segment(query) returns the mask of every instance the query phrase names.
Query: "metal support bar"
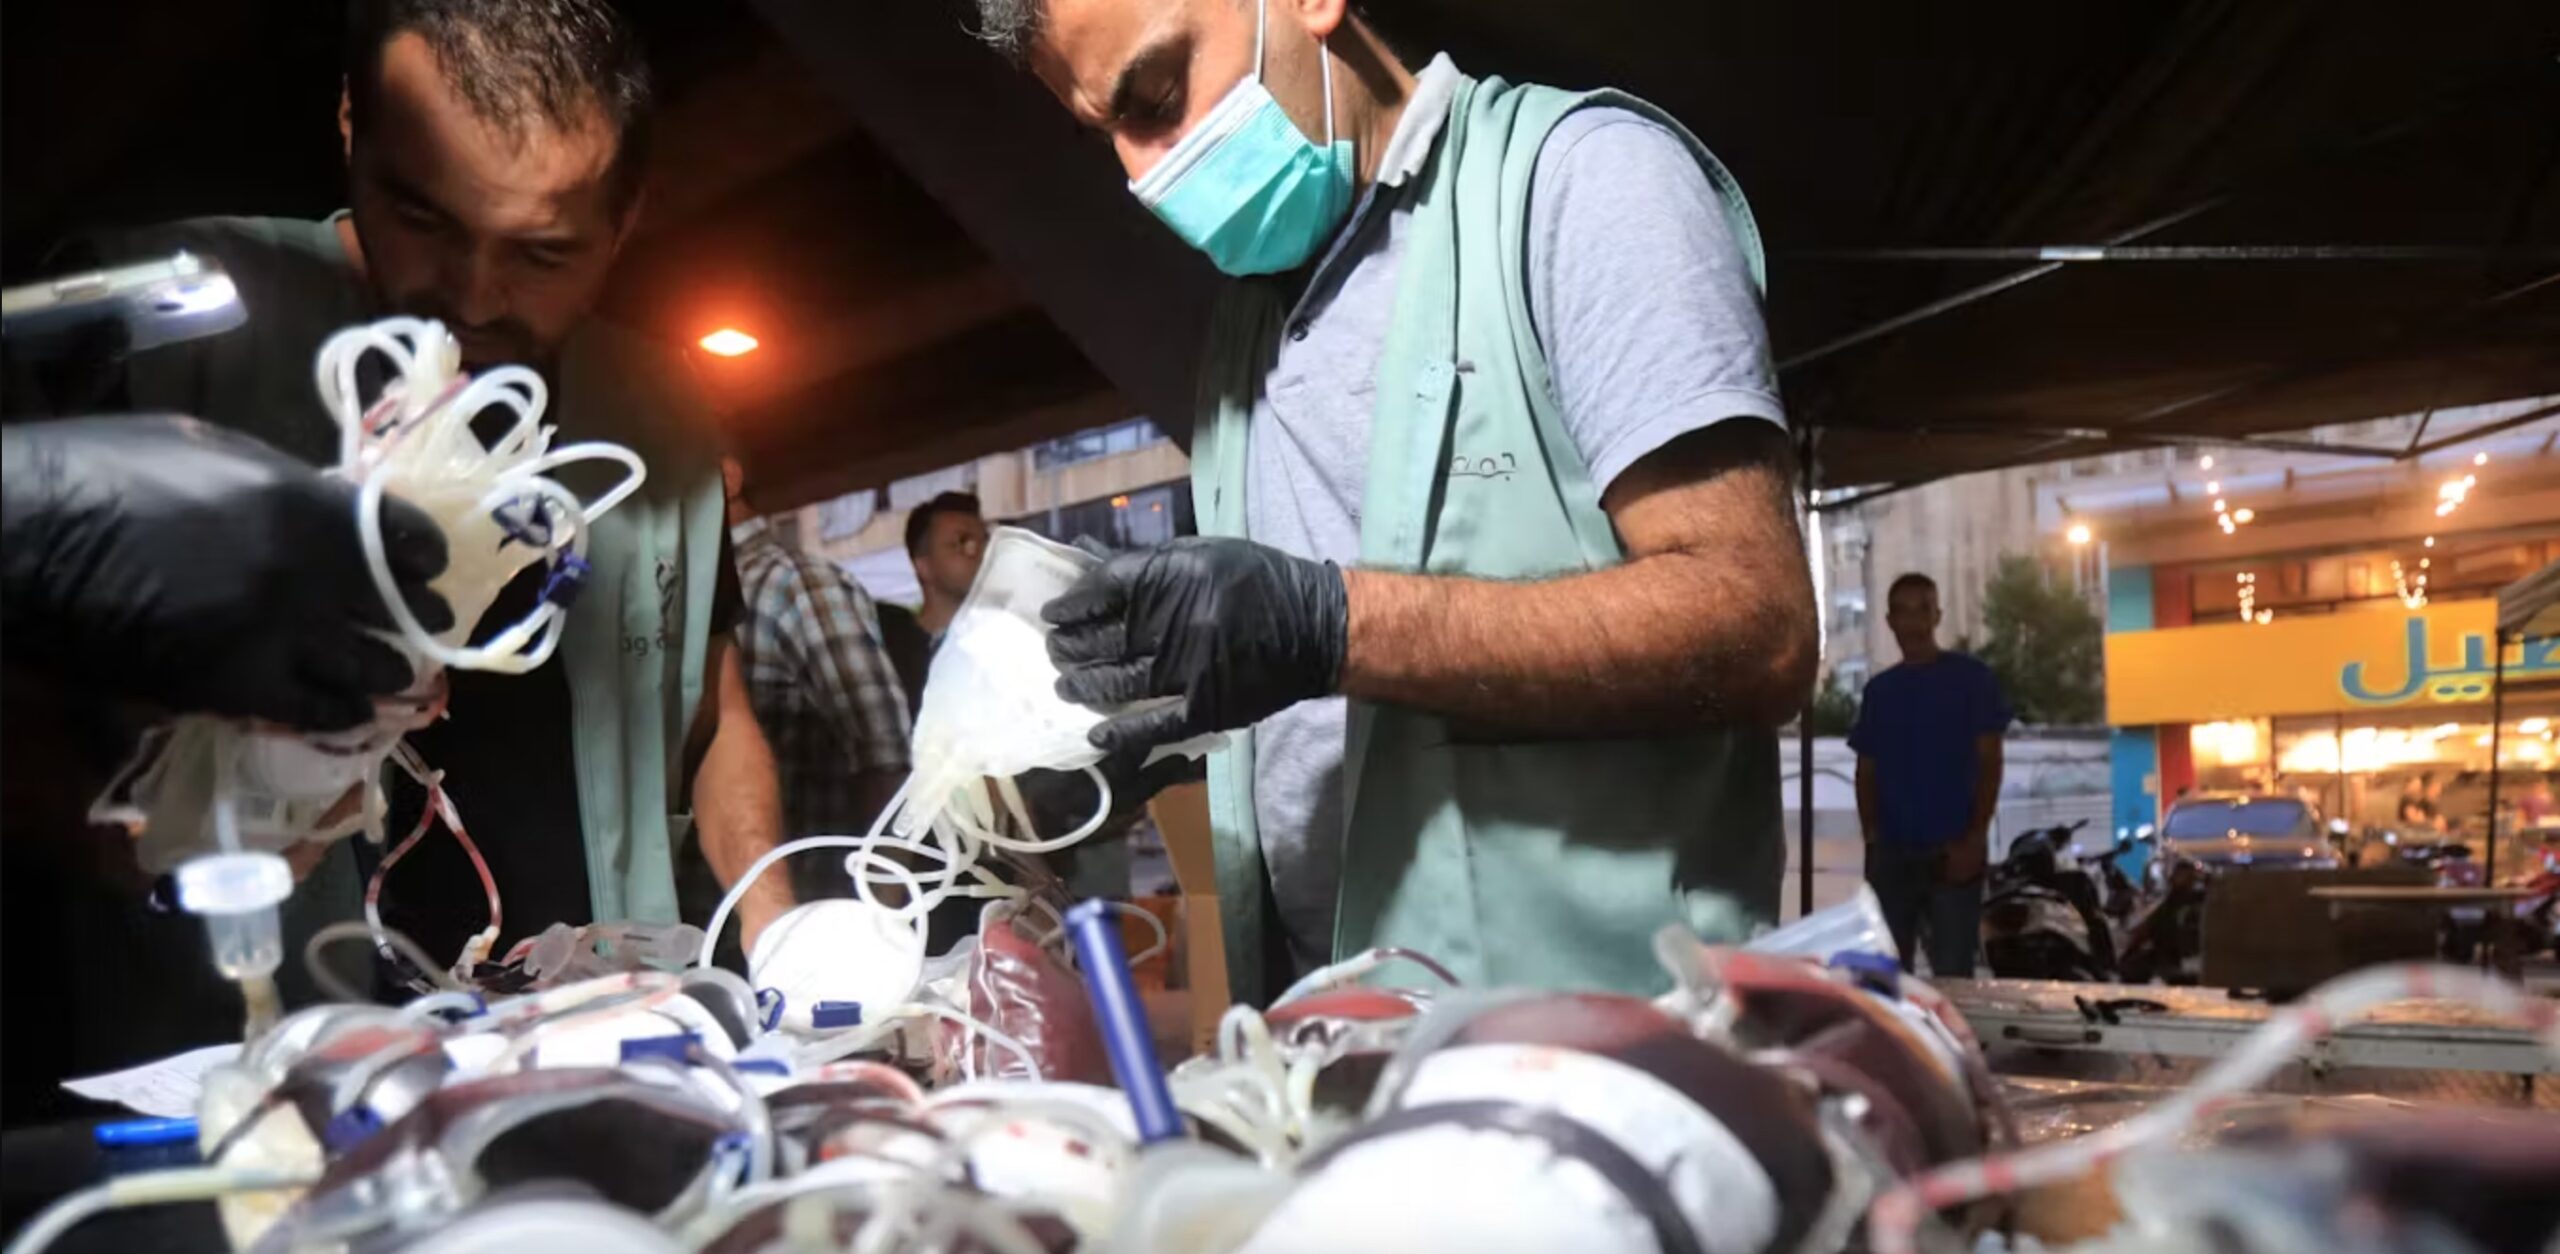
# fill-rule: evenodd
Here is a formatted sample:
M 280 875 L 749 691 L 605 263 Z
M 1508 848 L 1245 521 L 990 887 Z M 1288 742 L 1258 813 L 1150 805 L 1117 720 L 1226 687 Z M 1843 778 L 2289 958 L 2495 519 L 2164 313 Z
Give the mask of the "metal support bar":
M 2525 62 L 2490 82 L 2476 83 L 2445 98 L 2435 100 L 2398 119 L 2276 167 L 2288 171 L 2309 169 L 2415 132 L 2504 92 L 2509 86 L 2540 81 L 2548 58 Z M 1939 299 L 1832 340 L 1779 362 L 1782 374 L 2053 273 L 2070 262 L 2045 261 Z M 2262 170 L 2259 177 L 2165 215 L 2141 223 L 2098 241 L 2104 248 L 2126 245 L 2230 204 L 2249 183 L 2266 181 Z
M 2246 379 L 2148 409 L 2116 421 L 2116 429 L 2145 425 L 2165 417 L 2203 407 L 2220 404 L 2282 384 L 2299 382 L 2360 364 L 2366 359 L 2355 352 L 2324 357 L 2256 372 Z M 2471 317 L 2560 282 L 2560 271 L 2554 271 L 2484 298 L 2456 311 L 2451 321 Z M 2408 335 L 2410 329 L 2404 326 L 2388 328 L 2366 345 L 2389 344 Z
M 2486 824 L 2486 855 L 2483 865 L 2484 883 L 2495 886 L 2498 875 L 2498 808 L 2501 773 L 2499 755 L 2502 745 L 2505 654 L 2509 636 L 2506 632 L 2492 630 L 2493 662 L 2491 693 L 2492 697 L 2489 776 Z M 2494 970 L 2500 954 L 2506 945 L 2511 916 L 2500 910 L 2492 913 L 2496 921 L 2492 930 L 2483 939 L 2480 957 L 2484 970 Z
M 2412 434 L 2402 457 L 2412 457 L 2423 442 L 2439 408 L 2432 402 L 2429 408 L 2422 414 L 2420 422 Z
M 1781 255 L 1791 259 L 1830 262 L 1960 262 L 2031 261 L 2070 264 L 2109 262 L 2313 262 L 2326 261 L 2464 263 L 2501 264 L 2560 260 L 2560 248 L 2538 247 L 2507 249 L 2469 245 L 2152 245 L 2062 244 L 2017 246 L 1886 246 L 1792 250 Z
M 1781 374 L 1984 299 L 2058 271 L 2067 263 L 2047 262 L 2006 274 L 1837 338 L 1778 363 Z M 2147 221 L 2108 239 L 2107 244 L 2127 243 L 2203 215 L 2226 204 L 2231 197 L 2226 195 L 2213 197 L 2173 213 Z
M 1923 485 L 1934 480 L 1907 480 L 1869 489 L 1846 498 L 1819 504 L 1814 507 L 1818 512 L 1829 513 L 1851 508 L 1875 499 Z
M 1799 919 L 1814 910 L 1814 790 L 1813 783 L 1814 731 L 1812 724 L 1819 691 L 1818 687 L 1808 690 L 1799 723 L 1799 836 L 1798 841 Z M 1816 509 L 1816 446 L 1811 426 L 1799 430 L 1799 452 L 1805 499 L 1809 512 Z M 1817 615 L 1827 615 L 1827 606 L 1816 605 Z M 1815 553 L 1811 560 L 1827 560 L 1827 555 Z
M 2449 447 L 2453 447 L 2560 414 L 2560 401 L 2523 413 L 2451 434 L 2429 443 L 2413 447 L 2402 456 L 2406 459 L 2417 459 Z
M 2266 1007 L 2249 1008 L 2199 990 L 2146 985 L 2060 984 L 1997 980 L 1944 980 L 1935 982 L 1984 1042 L 2135 1056 L 2218 1058 L 2230 1053 L 2267 1020 Z M 2424 1013 L 2425 1003 L 2401 1003 L 2387 1020 L 2345 1024 L 2305 1052 L 2313 1067 L 2364 1067 L 2560 1076 L 2560 1059 L 2543 1049 L 2529 1028 L 2484 1022 L 2467 1008 L 2448 1005 L 2440 1016 Z M 2129 998 L 2163 1001 L 2173 1008 L 2168 1014 L 2124 1013 L 2119 1023 L 2091 1022 L 2070 1001 L 2074 995 L 2093 1003 Z
M 2104 428 L 2084 427 L 2057 428 L 1988 423 L 1946 423 L 1932 421 L 1908 428 L 1843 426 L 1838 429 L 1866 429 L 1919 435 L 1942 434 L 2043 438 L 2049 441 L 2132 444 L 2144 447 L 2161 447 L 2184 444 L 2398 461 L 2407 455 L 2404 450 L 2367 445 L 2342 444 L 2277 436 L 2214 434 L 2189 431 L 2148 430 L 2123 436 Z

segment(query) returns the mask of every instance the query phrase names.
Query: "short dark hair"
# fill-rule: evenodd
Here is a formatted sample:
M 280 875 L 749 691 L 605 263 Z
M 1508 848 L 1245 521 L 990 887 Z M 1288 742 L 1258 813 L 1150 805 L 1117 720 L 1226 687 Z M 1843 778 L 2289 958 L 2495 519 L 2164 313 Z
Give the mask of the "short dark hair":
M 1938 590 L 1934 579 L 1924 574 L 1913 572 L 1898 576 L 1889 586 L 1886 600 L 1888 605 L 1908 588 L 1924 589 L 1934 597 Z
M 1030 47 L 1040 36 L 1047 22 L 1048 0 L 975 0 L 979 19 L 977 36 L 1016 65 L 1024 63 Z M 1409 58 L 1395 31 L 1381 29 L 1374 12 L 1377 0 L 1348 0 L 1347 11 L 1380 36 L 1399 57 Z
M 383 48 L 397 35 L 414 32 L 431 47 L 449 83 L 478 118 L 516 136 L 536 117 L 562 129 L 584 125 L 588 106 L 600 110 L 618 140 L 607 188 L 616 209 L 627 208 L 638 191 L 647 156 L 655 104 L 653 82 L 643 42 L 610 0 L 351 0 L 344 65 L 353 132 L 364 133 L 374 106 Z
M 905 525 L 905 544 L 911 558 L 921 555 L 933 517 L 947 513 L 978 517 L 983 513 L 977 495 L 948 490 L 917 506 L 909 513 Z

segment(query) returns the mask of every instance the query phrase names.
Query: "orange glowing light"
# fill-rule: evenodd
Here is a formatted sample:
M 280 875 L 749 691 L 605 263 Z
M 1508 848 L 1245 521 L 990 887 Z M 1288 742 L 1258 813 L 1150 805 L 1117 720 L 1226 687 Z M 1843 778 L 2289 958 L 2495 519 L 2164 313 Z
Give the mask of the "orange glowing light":
M 761 342 L 749 334 L 734 328 L 724 327 L 702 337 L 698 342 L 704 350 L 719 356 L 734 358 L 756 350 Z

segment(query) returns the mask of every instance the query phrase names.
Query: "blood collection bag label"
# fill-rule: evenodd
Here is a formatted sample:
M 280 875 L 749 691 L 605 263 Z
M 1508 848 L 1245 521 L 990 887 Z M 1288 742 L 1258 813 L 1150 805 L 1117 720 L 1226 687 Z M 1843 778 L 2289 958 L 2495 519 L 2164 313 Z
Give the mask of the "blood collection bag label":
M 1710 1249 L 1760 1249 L 1773 1237 L 1779 1223 L 1779 1202 L 1770 1176 L 1727 1127 L 1681 1092 L 1647 1072 L 1595 1054 L 1532 1045 L 1484 1044 L 1441 1049 L 1420 1063 L 1399 1104 L 1406 1107 L 1490 1099 L 1553 1110 L 1605 1136 L 1664 1180 L 1672 1197 Z

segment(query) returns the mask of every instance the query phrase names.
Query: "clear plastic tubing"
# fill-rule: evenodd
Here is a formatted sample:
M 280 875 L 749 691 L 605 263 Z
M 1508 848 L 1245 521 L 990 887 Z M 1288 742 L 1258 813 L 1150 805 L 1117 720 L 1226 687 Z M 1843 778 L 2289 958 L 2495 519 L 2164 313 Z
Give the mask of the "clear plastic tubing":
M 2308 1044 L 2386 1004 L 2409 999 L 2440 999 L 2467 1004 L 2527 1023 L 2552 1053 L 2560 1054 L 2560 1003 L 2530 995 L 2513 983 L 2466 968 L 2432 965 L 2374 967 L 2329 981 L 2299 1003 L 2279 1013 L 2181 1093 L 2120 1124 L 2086 1136 L 1945 1166 L 1902 1184 L 1879 1197 L 1870 1212 L 1870 1247 L 1877 1254 L 1914 1254 L 1917 1229 L 1925 1215 L 1975 1200 L 2074 1178 L 2104 1166 L 2127 1152 L 2174 1135 L 2200 1114 L 2256 1086 Z
M 1157 1060 L 1144 1009 L 1129 970 L 1115 917 L 1103 902 L 1087 900 L 1069 909 L 1063 921 L 1078 957 L 1082 977 L 1095 1010 L 1115 1077 L 1128 1097 L 1142 1144 L 1153 1144 L 1183 1136 L 1184 1128 L 1165 1076 Z

